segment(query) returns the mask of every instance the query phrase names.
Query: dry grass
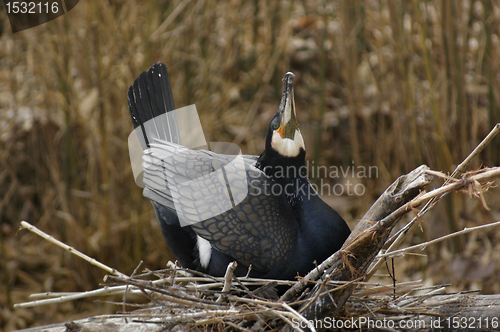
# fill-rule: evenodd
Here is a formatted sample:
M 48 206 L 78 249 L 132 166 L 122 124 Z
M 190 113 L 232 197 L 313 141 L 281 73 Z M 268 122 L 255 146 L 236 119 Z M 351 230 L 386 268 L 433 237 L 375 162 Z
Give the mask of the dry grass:
M 37 309 L 12 309 L 12 303 L 24 302 L 29 294 L 44 291 L 83 291 L 96 288 L 103 272 L 61 252 L 58 248 L 28 233 L 15 234 L 21 220 L 29 220 L 41 229 L 96 259 L 129 274 L 142 259 L 149 269 L 160 269 L 171 256 L 165 248 L 151 206 L 133 182 L 126 139 L 132 128 L 126 102 L 126 90 L 138 74 L 159 60 L 168 65 L 177 107 L 196 103 L 208 141 L 236 141 L 245 153 L 258 154 L 262 151 L 266 126 L 279 101 L 282 75 L 291 69 L 297 76 L 296 102 L 309 156 L 319 165 L 377 165 L 379 178 L 357 179 L 368 188 L 364 197 L 327 197 L 352 227 L 378 193 L 398 176 L 423 163 L 447 173 L 472 150 L 500 118 L 497 106 L 500 102 L 499 25 L 500 7 L 492 1 L 338 1 L 323 8 L 320 1 L 295 1 L 290 4 L 261 1 L 220 3 L 215 1 L 81 1 L 75 9 L 51 23 L 12 35 L 4 9 L 0 10 L 0 223 L 0 329 L 8 330 L 66 320 L 97 313 L 114 312 L 115 308 L 107 304 L 79 301 Z M 495 276 L 500 267 L 498 232 L 466 235 L 433 248 L 427 257 L 396 261 L 397 278 L 424 278 L 426 283 L 451 283 L 457 289 L 481 288 L 485 292 L 500 292 Z M 460 229 L 499 219 L 498 195 L 487 197 L 491 211 L 484 210 L 480 201 L 467 200 L 461 195 L 449 195 L 443 205 L 422 221 L 422 230 L 415 231 L 409 245 Z M 500 141 L 497 137 L 470 167 L 500 165 Z

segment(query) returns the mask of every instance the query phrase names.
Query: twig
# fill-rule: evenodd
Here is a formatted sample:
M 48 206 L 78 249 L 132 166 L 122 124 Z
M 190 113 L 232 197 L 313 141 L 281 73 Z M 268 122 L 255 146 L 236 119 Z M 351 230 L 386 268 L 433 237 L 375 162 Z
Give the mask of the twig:
M 465 172 L 466 169 L 472 160 L 474 158 L 483 150 L 500 131 L 500 123 L 497 123 L 490 132 L 483 140 L 466 158 L 461 164 L 457 166 L 455 170 L 450 177 L 456 178 Z
M 130 285 L 127 285 L 125 290 L 123 294 L 123 305 L 122 309 L 125 313 L 126 309 L 125 307 L 126 299 L 126 295 L 129 290 Z M 137 273 L 137 272 L 142 265 L 143 263 L 142 259 L 134 270 L 130 277 L 133 278 Z
M 252 264 L 249 264 L 246 276 L 243 278 L 249 278 L 250 273 L 252 269 Z
M 45 299 L 46 298 L 52 298 L 57 297 L 66 296 L 82 293 L 80 292 L 44 292 L 42 293 L 34 293 L 29 295 L 29 298 L 34 299 L 41 298 Z
M 177 275 L 179 275 L 183 277 L 192 277 L 192 276 L 188 271 L 187 273 L 184 269 L 180 268 L 180 266 L 177 261 L 173 262 L 172 261 L 168 261 L 166 265 L 168 269 L 170 269 L 174 271 L 177 277 Z
M 428 169 L 430 170 L 426 170 L 426 173 L 431 175 L 437 177 L 441 178 L 445 180 L 445 183 L 454 182 L 458 181 L 460 180 L 450 177 L 452 176 L 447 175 L 442 172 L 432 170 Z
M 500 220 L 495 222 L 484 225 L 477 226 L 468 228 L 467 226 L 462 230 L 437 238 L 433 240 L 401 249 L 386 253 L 380 255 L 379 257 L 394 257 L 412 250 L 419 249 L 423 250 L 429 245 L 434 244 L 453 237 L 460 235 L 465 234 L 479 230 L 500 226 Z
M 14 304 L 14 308 L 21 308 L 32 307 L 49 304 L 60 303 L 64 302 L 83 298 L 93 296 L 109 295 L 113 294 L 120 293 L 126 289 L 126 286 L 117 286 L 115 287 L 107 287 L 95 290 L 85 292 L 70 294 L 72 295 L 66 295 L 55 298 L 46 299 Z
M 238 311 L 234 309 L 230 309 L 224 310 L 219 309 L 217 310 L 204 310 L 196 312 L 190 313 L 189 312 L 176 315 L 156 315 L 149 319 L 145 319 L 144 322 L 169 323 L 177 323 L 192 322 L 196 318 L 204 318 L 208 316 L 223 316 L 219 318 L 223 318 L 225 316 L 229 316 L 233 317 L 234 315 L 238 314 Z M 126 315 L 129 317 L 141 317 L 138 315 Z
M 29 223 L 25 221 L 21 221 L 21 229 L 27 229 L 54 244 L 75 255 L 85 260 L 91 264 L 100 268 L 107 272 L 124 278 L 128 278 L 128 276 L 124 274 L 113 268 L 111 268 L 96 260 L 67 245 L 42 231 L 37 228 Z
M 233 275 L 234 270 L 236 269 L 237 265 L 236 261 L 230 263 L 227 267 L 224 279 L 224 285 L 221 293 L 216 302 L 217 303 L 221 303 L 226 300 L 227 300 L 227 292 L 228 294 L 231 287 Z
M 300 332 L 304 332 L 300 327 L 298 324 L 294 324 L 288 317 L 295 318 L 296 316 L 292 313 L 281 311 L 279 310 L 266 308 L 265 306 L 259 305 L 259 307 L 263 307 L 267 309 L 267 311 L 271 313 L 275 316 L 280 318 L 281 319 L 286 323 L 293 329 L 296 331 Z M 258 327 L 255 325 L 256 326 L 252 327 L 252 330 L 256 330 L 254 327 Z M 259 330 L 263 330 L 261 326 Z
M 282 305 L 282 307 L 289 311 L 301 321 L 305 323 L 311 331 L 316 332 L 316 330 L 312 321 L 309 321 L 299 313 L 287 304 L 283 302 Z

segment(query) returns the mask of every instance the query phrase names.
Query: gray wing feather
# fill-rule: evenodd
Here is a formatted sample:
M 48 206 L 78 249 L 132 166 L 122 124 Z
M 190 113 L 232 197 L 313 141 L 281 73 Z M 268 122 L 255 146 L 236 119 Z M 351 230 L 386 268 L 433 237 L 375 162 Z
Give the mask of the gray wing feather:
M 197 234 L 211 242 L 212 246 L 247 266 L 251 264 L 256 271 L 266 271 L 276 267 L 277 262 L 287 262 L 297 235 L 297 223 L 287 199 L 281 196 L 272 195 L 271 187 L 275 183 L 255 166 L 255 159 L 241 156 L 238 162 L 236 156 L 221 155 L 205 150 L 192 150 L 173 143 L 157 140 L 145 151 L 144 162 L 144 181 L 147 187 L 147 197 L 176 211 L 182 225 L 190 225 Z

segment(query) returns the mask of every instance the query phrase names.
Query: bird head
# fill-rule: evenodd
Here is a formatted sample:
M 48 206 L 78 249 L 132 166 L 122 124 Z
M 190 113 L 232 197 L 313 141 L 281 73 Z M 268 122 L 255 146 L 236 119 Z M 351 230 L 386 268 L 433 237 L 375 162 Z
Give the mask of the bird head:
M 284 157 L 297 157 L 302 149 L 305 153 L 305 147 L 303 139 L 299 129 L 299 125 L 296 116 L 296 111 L 295 107 L 293 81 L 295 76 L 291 71 L 285 74 L 283 81 L 283 89 L 281 101 L 278 109 L 269 124 L 268 139 L 270 138 L 270 147 Z

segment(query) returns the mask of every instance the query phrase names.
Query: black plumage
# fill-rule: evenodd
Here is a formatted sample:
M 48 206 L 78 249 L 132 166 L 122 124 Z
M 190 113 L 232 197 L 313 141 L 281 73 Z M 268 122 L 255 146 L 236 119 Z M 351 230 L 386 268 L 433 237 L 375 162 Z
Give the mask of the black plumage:
M 293 73 L 287 73 L 284 78 L 283 96 L 278 110 L 270 122 L 264 151 L 260 157 L 219 154 L 205 150 L 193 150 L 183 147 L 174 109 L 174 103 L 166 68 L 161 62 L 139 76 L 129 90 L 128 97 L 130 112 L 134 126 L 144 142 L 144 196 L 151 199 L 164 236 L 170 249 L 183 266 L 203 271 L 216 276 L 223 275 L 229 262 L 237 260 L 238 264 L 236 275 L 245 275 L 251 263 L 251 276 L 284 279 L 293 279 L 297 274 L 304 275 L 314 267 L 314 262 L 320 262 L 339 249 L 350 233 L 348 226 L 340 216 L 320 198 L 310 185 L 305 168 L 305 148 L 296 118 L 293 90 Z

